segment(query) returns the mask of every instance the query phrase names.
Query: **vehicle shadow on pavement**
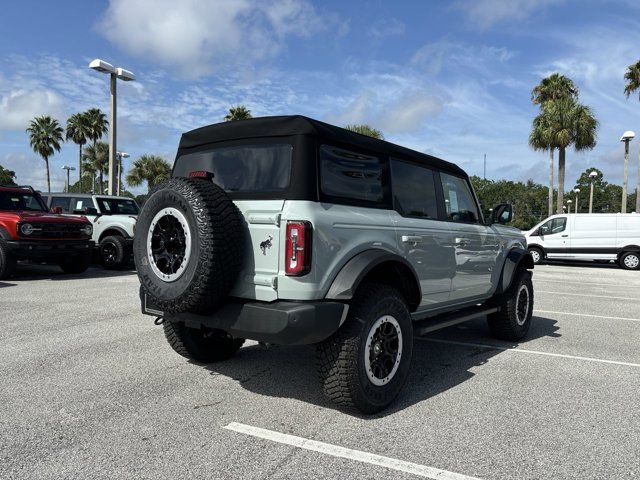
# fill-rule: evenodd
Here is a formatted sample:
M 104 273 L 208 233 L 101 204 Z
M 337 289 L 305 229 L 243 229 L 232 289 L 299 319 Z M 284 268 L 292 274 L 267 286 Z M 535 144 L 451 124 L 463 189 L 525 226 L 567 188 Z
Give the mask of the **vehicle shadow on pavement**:
M 84 278 L 90 279 L 95 278 L 105 278 L 132 275 L 136 274 L 135 270 L 106 270 L 100 267 L 92 267 L 83 273 L 75 274 L 69 274 L 65 273 L 58 267 L 54 265 L 19 265 L 11 280 L 16 281 L 49 280 L 56 280 L 54 281 Z
M 257 345 L 243 347 L 233 360 L 204 366 L 213 375 L 222 375 L 235 379 L 244 389 L 263 396 L 293 398 L 326 408 L 339 409 L 322 395 L 315 368 L 315 348 L 311 346 L 298 346 L 294 347 L 274 346 L 266 349 Z M 503 350 L 416 340 L 414 344 L 412 368 L 408 381 L 397 400 L 390 408 L 379 414 L 367 417 L 351 412 L 345 412 L 355 416 L 370 419 L 383 417 L 429 399 L 462 383 L 474 376 L 472 369 L 485 364 L 494 356 L 501 354 Z M 542 317 L 535 317 L 526 341 L 518 343 L 502 342 L 492 338 L 484 318 L 477 319 L 462 325 L 448 328 L 427 337 L 436 339 L 498 346 L 502 348 L 511 348 L 542 337 L 559 337 L 555 320 Z
M 553 266 L 557 266 L 585 268 L 616 269 L 622 270 L 620 266 L 615 263 L 600 263 L 588 261 L 580 262 L 582 261 L 566 261 L 546 260 L 543 265 Z
M 17 284 L 13 283 L 0 282 L 0 288 L 2 288 L 16 286 L 16 285 Z

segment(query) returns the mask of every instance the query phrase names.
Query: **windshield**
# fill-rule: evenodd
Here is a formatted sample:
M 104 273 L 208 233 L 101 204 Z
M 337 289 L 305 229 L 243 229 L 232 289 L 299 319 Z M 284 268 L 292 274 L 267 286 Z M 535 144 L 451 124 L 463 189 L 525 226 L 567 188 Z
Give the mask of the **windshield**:
M 288 144 L 263 144 L 261 145 L 246 145 L 230 147 L 222 147 L 180 156 L 177 160 L 173 174 L 174 177 L 188 177 L 191 171 L 208 171 L 214 174 L 213 181 L 228 192 L 276 192 L 284 190 L 289 186 L 293 146 Z
M 47 208 L 38 195 L 30 192 L 20 192 L 0 191 L 0 210 L 7 211 L 29 211 L 48 212 Z
M 103 215 L 138 215 L 139 211 L 139 208 L 134 200 L 103 197 L 98 197 L 97 200 L 100 210 Z

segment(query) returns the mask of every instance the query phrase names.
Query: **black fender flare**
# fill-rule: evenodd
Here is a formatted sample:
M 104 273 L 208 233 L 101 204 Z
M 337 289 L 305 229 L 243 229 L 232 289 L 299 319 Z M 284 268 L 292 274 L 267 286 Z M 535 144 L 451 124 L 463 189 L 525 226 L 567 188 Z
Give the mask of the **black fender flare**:
M 620 258 L 624 253 L 631 252 L 640 252 L 640 246 L 636 245 L 628 245 L 618 249 L 617 259 L 621 259 Z
M 379 249 L 369 249 L 358 254 L 353 257 L 343 266 L 334 279 L 325 297 L 327 299 L 343 301 L 347 301 L 352 299 L 358 287 L 364 278 L 377 266 L 387 262 L 395 262 L 407 267 L 413 277 L 417 291 L 412 296 L 416 298 L 408 298 L 409 303 L 416 308 L 419 304 L 422 296 L 419 278 L 414 268 L 404 257 Z
M 126 231 L 122 228 L 118 226 L 111 226 L 106 229 L 101 235 L 98 241 L 98 243 L 103 239 L 108 236 L 113 235 L 109 232 L 115 231 L 126 239 L 126 238 L 130 238 Z
M 496 293 L 499 294 L 508 291 L 516 278 L 519 271 L 525 269 L 529 270 L 534 268 L 533 258 L 527 249 L 518 247 L 514 247 L 507 253 L 500 277 Z

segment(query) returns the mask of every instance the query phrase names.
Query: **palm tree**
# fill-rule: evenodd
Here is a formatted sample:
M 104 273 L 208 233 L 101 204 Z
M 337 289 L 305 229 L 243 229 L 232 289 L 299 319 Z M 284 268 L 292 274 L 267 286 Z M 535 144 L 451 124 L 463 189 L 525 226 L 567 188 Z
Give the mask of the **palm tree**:
M 84 163 L 84 168 L 91 170 L 98 173 L 98 190 L 100 194 L 104 194 L 104 173 L 108 172 L 109 162 L 109 147 L 107 143 L 103 142 L 97 142 L 85 148 L 83 157 Z
M 40 116 L 31 121 L 26 131 L 29 135 L 30 145 L 36 153 L 43 157 L 46 166 L 47 186 L 48 192 L 51 192 L 49 166 L 49 159 L 56 151 L 60 151 L 64 131 L 57 120 L 47 116 Z
M 598 122 L 595 118 L 592 110 L 587 106 L 582 105 L 572 98 L 561 98 L 556 100 L 546 101 L 542 106 L 542 114 L 546 117 L 544 121 L 548 126 L 550 145 L 555 145 L 559 152 L 558 181 L 557 213 L 562 213 L 562 209 L 564 198 L 565 161 L 567 148 L 572 145 L 576 151 L 595 148 Z
M 345 126 L 346 129 L 357 133 L 378 139 L 385 139 L 381 131 L 370 126 L 366 124 L 351 124 Z
M 77 113 L 68 118 L 66 126 L 66 140 L 71 140 L 79 146 L 79 180 L 82 180 L 82 151 L 83 145 L 87 142 L 90 133 L 89 126 L 86 115 L 82 113 Z
M 225 121 L 232 121 L 243 120 L 252 118 L 251 111 L 243 105 L 238 105 L 230 108 L 228 113 L 224 118 Z
M 553 143 L 553 133 L 551 128 L 549 116 L 544 113 L 541 113 L 533 119 L 533 123 L 532 130 L 529 137 L 529 144 L 531 148 L 538 151 L 543 150 L 549 150 L 549 177 L 548 200 L 548 215 L 553 215 L 554 173 L 554 150 L 556 146 Z
M 99 108 L 92 108 L 83 113 L 86 119 L 86 123 L 88 127 L 88 138 L 92 140 L 94 147 L 99 139 L 108 132 L 109 124 L 104 113 L 103 114 Z
M 142 155 L 139 159 L 133 162 L 133 165 L 126 176 L 126 181 L 129 185 L 136 186 L 141 185 L 146 180 L 149 192 L 155 186 L 163 181 L 167 180 L 171 174 L 171 165 L 160 156 L 152 155 Z
M 627 69 L 624 75 L 624 78 L 627 82 L 624 89 L 624 92 L 627 98 L 629 97 L 631 93 L 635 92 L 636 90 L 640 90 L 640 60 L 638 62 L 627 67 Z M 640 98 L 640 91 L 639 96 Z
M 549 76 L 542 79 L 538 85 L 532 90 L 531 97 L 532 102 L 537 105 L 541 105 L 550 100 L 556 100 L 562 98 L 572 98 L 577 99 L 579 91 L 577 87 L 571 79 L 558 73 L 554 73 Z

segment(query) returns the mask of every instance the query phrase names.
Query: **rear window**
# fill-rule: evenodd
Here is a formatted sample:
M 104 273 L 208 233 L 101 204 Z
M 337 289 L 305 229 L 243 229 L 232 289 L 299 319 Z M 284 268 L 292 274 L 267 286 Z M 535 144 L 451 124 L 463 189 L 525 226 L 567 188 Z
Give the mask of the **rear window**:
M 363 202 L 379 203 L 383 201 L 384 195 L 382 183 L 382 168 L 380 158 L 327 145 L 322 145 L 320 149 L 320 172 L 322 193 L 329 196 L 355 200 Z
M 247 145 L 228 147 L 221 147 L 180 156 L 176 161 L 173 176 L 178 177 L 188 177 L 191 171 L 208 171 L 214 174 L 214 182 L 228 192 L 277 192 L 287 189 L 290 182 L 293 146 L 289 144 L 264 144 L 262 145 Z

